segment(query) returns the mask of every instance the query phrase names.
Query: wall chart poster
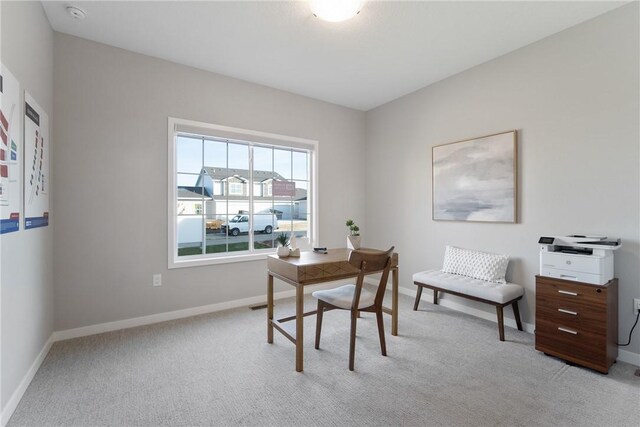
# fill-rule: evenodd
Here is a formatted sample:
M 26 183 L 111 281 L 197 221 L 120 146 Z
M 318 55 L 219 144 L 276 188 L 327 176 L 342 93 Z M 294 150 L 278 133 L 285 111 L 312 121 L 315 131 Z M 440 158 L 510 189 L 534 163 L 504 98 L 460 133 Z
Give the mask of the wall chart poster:
M 0 190 L 0 234 L 9 233 L 19 230 L 20 216 L 20 204 L 22 185 L 20 170 L 22 145 L 21 140 L 22 134 L 19 83 L 7 68 L 0 64 Z
M 48 116 L 29 94 L 25 90 L 24 139 L 24 205 L 25 229 L 47 226 L 49 217 L 49 188 L 50 184 L 49 169 L 49 147 Z

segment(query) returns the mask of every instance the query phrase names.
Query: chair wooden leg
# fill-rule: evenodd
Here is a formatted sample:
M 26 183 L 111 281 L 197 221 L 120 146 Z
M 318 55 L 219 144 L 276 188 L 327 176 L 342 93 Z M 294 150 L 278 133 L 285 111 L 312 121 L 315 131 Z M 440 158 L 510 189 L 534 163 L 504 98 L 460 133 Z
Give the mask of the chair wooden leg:
M 355 346 L 356 334 L 357 312 L 354 309 L 351 313 L 351 328 L 350 339 L 349 362 L 349 370 L 352 371 L 354 370 Z
M 384 329 L 383 316 L 382 310 L 381 309 L 378 311 L 376 311 L 376 315 L 379 335 L 380 340 L 381 352 L 382 355 L 385 356 L 387 355 L 386 350 L 386 346 Z
M 433 304 L 436 305 L 438 304 L 438 290 L 433 289 Z
M 318 300 L 317 309 L 316 333 L 315 342 L 315 349 L 319 349 L 320 340 L 322 323 L 323 318 L 324 306 L 324 305 L 321 300 Z
M 503 311 L 503 307 L 498 305 L 496 308 L 498 324 L 499 333 L 500 341 L 505 341 L 504 334 L 504 324 Z
M 413 310 L 416 311 L 417 311 L 421 296 L 423 288 L 422 286 L 418 285 L 417 286 L 417 291 L 414 305 Z
M 512 303 L 512 306 L 514 313 L 515 320 L 517 325 L 517 329 L 520 331 L 523 331 L 523 329 L 520 316 L 518 304 L 517 300 Z

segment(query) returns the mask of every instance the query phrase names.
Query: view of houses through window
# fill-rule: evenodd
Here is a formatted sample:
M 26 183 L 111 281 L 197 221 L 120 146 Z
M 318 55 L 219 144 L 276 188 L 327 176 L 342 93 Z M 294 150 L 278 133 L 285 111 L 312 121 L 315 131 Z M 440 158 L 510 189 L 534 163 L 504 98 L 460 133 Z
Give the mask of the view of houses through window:
M 257 251 L 275 247 L 274 240 L 280 232 L 294 233 L 298 239 L 309 234 L 311 217 L 309 199 L 311 184 L 311 152 L 306 150 L 246 142 L 182 134 L 177 134 L 175 143 L 176 179 L 177 186 L 176 197 L 177 209 L 176 213 L 177 253 L 179 257 Z

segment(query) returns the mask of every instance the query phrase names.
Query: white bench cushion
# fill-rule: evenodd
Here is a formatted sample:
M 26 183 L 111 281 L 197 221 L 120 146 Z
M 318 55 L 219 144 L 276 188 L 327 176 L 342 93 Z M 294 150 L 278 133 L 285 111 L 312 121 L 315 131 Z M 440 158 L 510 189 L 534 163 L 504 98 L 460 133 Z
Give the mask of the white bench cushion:
M 312 296 L 335 306 L 345 309 L 350 309 L 352 304 L 355 290 L 355 285 L 351 284 L 349 285 L 345 285 L 337 288 L 326 290 L 313 291 Z M 358 308 L 361 309 L 369 307 L 373 305 L 375 300 L 375 293 L 362 288 Z
M 449 273 L 438 270 L 429 270 L 413 274 L 413 281 L 435 286 L 444 290 L 448 290 L 475 297 L 503 304 L 524 295 L 524 288 L 520 285 L 509 283 L 495 283 L 464 276 Z

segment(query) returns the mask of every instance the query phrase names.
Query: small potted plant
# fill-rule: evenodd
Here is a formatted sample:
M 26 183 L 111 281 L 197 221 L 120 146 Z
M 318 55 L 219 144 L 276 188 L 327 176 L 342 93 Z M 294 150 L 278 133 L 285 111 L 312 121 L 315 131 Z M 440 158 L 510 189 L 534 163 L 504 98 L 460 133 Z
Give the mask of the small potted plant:
M 361 244 L 361 237 L 359 232 L 359 228 L 351 218 L 346 221 L 346 225 L 349 230 L 349 234 L 347 237 L 347 247 L 350 249 L 359 249 Z
M 288 237 L 286 233 L 280 233 L 275 239 L 275 241 L 278 247 L 277 246 L 277 251 L 276 253 L 278 257 L 288 257 L 290 252 L 289 248 L 288 247 L 289 241 Z

